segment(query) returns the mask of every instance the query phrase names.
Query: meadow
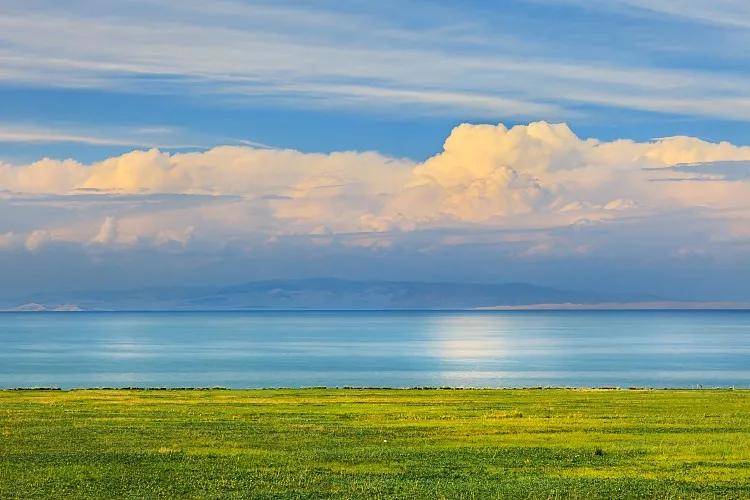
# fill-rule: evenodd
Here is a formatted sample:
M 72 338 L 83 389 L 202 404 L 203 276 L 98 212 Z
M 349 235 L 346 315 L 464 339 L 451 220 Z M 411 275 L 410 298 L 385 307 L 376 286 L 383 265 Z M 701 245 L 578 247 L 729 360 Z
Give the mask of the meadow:
M 347 498 L 570 498 L 687 498 L 750 498 L 750 390 L 585 390 L 563 389 L 496 390 L 269 389 L 265 390 L 152 390 L 0 391 L 0 498 L 154 498 L 158 497 Z

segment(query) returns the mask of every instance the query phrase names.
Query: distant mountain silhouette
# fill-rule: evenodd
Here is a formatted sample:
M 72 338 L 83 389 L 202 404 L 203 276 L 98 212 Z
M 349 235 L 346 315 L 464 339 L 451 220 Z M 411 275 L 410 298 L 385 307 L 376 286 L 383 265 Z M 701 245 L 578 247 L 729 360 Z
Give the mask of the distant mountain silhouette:
M 487 284 L 415 282 L 407 281 L 358 281 L 329 278 L 314 279 L 268 280 L 230 286 L 202 287 L 169 287 L 111 291 L 80 291 L 65 293 L 38 293 L 25 298 L 21 303 L 50 304 L 72 304 L 84 310 L 263 310 L 302 309 L 325 310 L 358 309 L 465 309 L 498 306 L 518 306 L 540 304 L 589 304 L 658 301 L 659 297 L 646 294 L 606 293 L 566 290 L 521 283 Z

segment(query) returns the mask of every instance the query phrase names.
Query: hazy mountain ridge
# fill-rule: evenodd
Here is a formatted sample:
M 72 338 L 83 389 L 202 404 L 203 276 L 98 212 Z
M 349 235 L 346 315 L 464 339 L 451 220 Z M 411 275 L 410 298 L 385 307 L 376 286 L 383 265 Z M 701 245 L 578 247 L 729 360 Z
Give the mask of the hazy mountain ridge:
M 656 296 L 634 293 L 602 293 L 559 289 L 523 283 L 488 284 L 415 282 L 407 281 L 359 281 L 328 278 L 311 279 L 267 280 L 229 286 L 167 287 L 112 291 L 78 291 L 62 293 L 43 293 L 33 294 L 18 303 L 40 305 L 36 310 L 51 310 L 64 303 L 84 310 L 204 310 L 357 309 L 468 309 L 501 306 L 521 306 L 539 304 L 581 304 L 647 302 L 663 300 Z M 6 308 L 18 308 L 17 304 L 5 304 Z

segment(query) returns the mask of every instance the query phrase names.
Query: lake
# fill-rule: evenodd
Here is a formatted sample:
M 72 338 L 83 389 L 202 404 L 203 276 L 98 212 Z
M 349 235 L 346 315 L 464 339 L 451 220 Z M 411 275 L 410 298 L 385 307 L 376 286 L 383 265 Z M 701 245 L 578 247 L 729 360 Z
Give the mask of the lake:
M 477 387 L 575 386 L 726 387 L 750 387 L 750 311 L 494 311 L 490 312 L 234 312 L 126 313 L 0 313 L 0 387 L 203 387 L 212 386 L 235 387 L 374 386 L 383 387 L 442 386 Z

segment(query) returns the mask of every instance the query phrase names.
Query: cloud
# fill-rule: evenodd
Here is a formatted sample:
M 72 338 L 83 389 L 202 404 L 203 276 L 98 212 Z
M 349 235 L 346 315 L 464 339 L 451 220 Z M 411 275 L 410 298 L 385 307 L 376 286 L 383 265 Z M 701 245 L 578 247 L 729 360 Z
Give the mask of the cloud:
M 117 221 L 112 217 L 107 217 L 102 224 L 96 236 L 92 239 L 92 243 L 95 243 L 103 245 L 108 245 L 114 242 L 117 238 Z
M 548 223 L 559 224 L 571 220 L 570 216 L 560 217 L 560 213 L 586 213 L 590 216 L 612 217 L 602 211 L 624 211 L 637 208 L 676 208 L 711 202 L 721 205 L 738 198 L 747 186 L 735 186 L 737 193 L 727 199 L 722 199 L 726 192 L 704 192 L 693 200 L 689 198 L 692 189 L 682 186 L 662 186 L 656 190 L 649 180 L 673 169 L 672 165 L 688 162 L 708 162 L 724 159 L 738 160 L 750 157 L 750 148 L 735 146 L 725 142 L 712 143 L 689 137 L 670 137 L 642 143 L 625 140 L 607 142 L 578 138 L 567 125 L 538 122 L 509 129 L 502 125 L 462 125 L 454 129 L 446 141 L 442 152 L 415 167 L 409 182 L 387 205 L 386 215 L 416 218 L 422 221 L 448 219 L 506 225 L 537 215 L 543 215 Z M 645 174 L 643 168 L 651 168 L 651 174 Z
M 14 83 L 174 94 L 199 94 L 212 99 L 247 97 L 297 107 L 352 108 L 391 113 L 449 114 L 476 117 L 568 118 L 580 112 L 581 104 L 748 121 L 746 74 L 737 71 L 745 57 L 740 53 L 735 64 L 708 70 L 674 61 L 660 67 L 632 61 L 652 61 L 668 44 L 696 46 L 679 32 L 677 41 L 664 29 L 665 41 L 649 32 L 655 47 L 640 50 L 637 58 L 615 42 L 606 42 L 596 58 L 590 38 L 530 36 L 524 19 L 546 14 L 544 6 L 526 5 L 509 11 L 516 21 L 505 30 L 497 29 L 493 21 L 507 22 L 502 16 L 479 19 L 466 9 L 421 5 L 416 14 L 408 9 L 398 9 L 400 17 L 394 22 L 392 9 L 367 8 L 346 10 L 284 6 L 263 2 L 251 6 L 236 2 L 211 3 L 209 8 L 194 3 L 170 1 L 149 6 L 149 18 L 129 13 L 134 9 L 111 9 L 90 1 L 64 9 L 52 2 L 6 9 L 0 23 L 2 38 L 0 79 Z M 747 26 L 747 9 L 693 8 L 682 2 L 650 2 L 656 11 L 684 13 L 689 17 Z M 712 40 L 711 59 L 726 58 L 729 44 Z M 625 5 L 645 6 L 647 2 L 626 0 Z
M 66 193 L 71 191 L 82 184 L 88 176 L 88 171 L 83 165 L 73 160 L 54 160 L 46 158 L 28 165 L 17 167 L 0 163 L 0 187 L 9 191 L 28 193 Z
M 66 133 L 53 131 L 48 131 L 21 129 L 5 127 L 0 127 L 0 142 L 29 143 L 47 143 L 62 142 L 79 143 L 93 145 L 110 145 L 133 146 L 139 144 L 135 142 L 118 139 Z
M 53 236 L 50 231 L 39 229 L 31 232 L 26 238 L 25 245 L 28 250 L 34 251 L 39 249 L 53 240 Z
M 177 244 L 183 247 L 185 247 L 191 239 L 195 230 L 194 226 L 188 226 L 180 230 L 168 229 L 162 229 L 157 234 L 155 240 L 157 245 L 166 245 Z
M 532 212 L 554 200 L 556 186 L 546 182 L 545 175 L 550 169 L 568 168 L 578 160 L 579 141 L 565 124 L 552 125 L 542 122 L 509 129 L 502 125 L 461 125 L 455 128 L 445 142 L 443 151 L 415 168 L 412 179 L 406 189 L 406 195 L 410 201 L 418 191 L 426 195 L 420 208 L 423 214 L 445 215 L 457 219 L 477 222 Z M 403 211 L 409 203 L 399 203 L 398 199 L 395 204 L 398 209 Z
M 6 232 L 4 233 L 0 233 L 0 250 L 13 248 L 18 242 L 18 236 L 12 232 Z
M 678 178 L 674 180 L 695 181 L 739 181 L 750 180 L 750 161 L 715 161 L 711 162 L 702 162 L 678 164 L 669 168 L 672 172 L 694 174 L 693 176 Z
M 746 29 L 750 29 L 750 7 L 744 2 L 739 2 L 732 0 L 712 0 L 708 2 L 702 2 L 694 0 L 615 0 L 612 4 L 620 4 L 661 14 L 685 18 L 704 23 Z
M 35 144 L 74 143 L 95 146 L 157 147 L 175 149 L 185 149 L 199 147 L 195 145 L 175 142 L 174 138 L 180 131 L 169 127 L 145 127 L 132 129 L 124 128 L 109 127 L 108 133 L 80 131 L 70 131 L 70 125 L 43 128 L 14 124 L 0 124 L 0 143 Z
M 376 252 L 405 247 L 429 254 L 442 246 L 481 245 L 506 248 L 513 256 L 533 259 L 565 255 L 615 255 L 639 241 L 656 241 L 653 252 L 677 252 L 677 247 L 690 248 L 742 240 L 750 215 L 750 184 L 747 180 L 750 147 L 686 137 L 668 137 L 645 142 L 626 140 L 604 141 L 580 138 L 565 124 L 536 122 L 524 125 L 461 124 L 451 132 L 439 153 L 421 162 L 390 157 L 374 152 L 335 152 L 325 154 L 251 147 L 221 146 L 200 152 L 168 153 L 156 149 L 138 150 L 89 164 L 71 160 L 44 159 L 27 165 L 0 165 L 0 201 L 9 217 L 0 220 L 3 248 L 24 247 L 35 252 L 53 242 L 78 244 L 93 251 L 149 247 L 186 251 L 192 248 L 213 254 L 230 247 L 254 251 L 262 246 L 283 246 L 292 238 L 306 238 L 318 249 L 334 246 Z M 716 179 L 722 182 L 670 182 L 675 179 Z

